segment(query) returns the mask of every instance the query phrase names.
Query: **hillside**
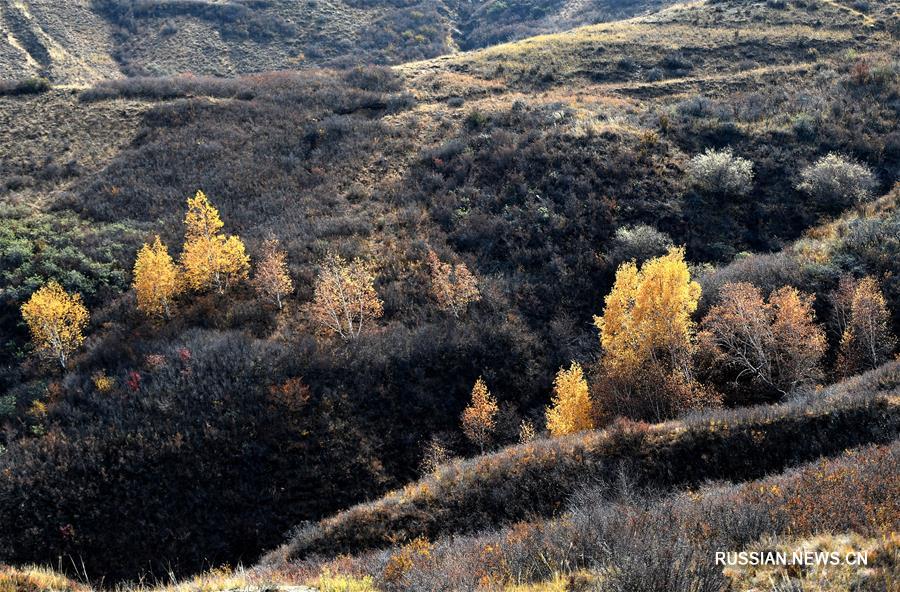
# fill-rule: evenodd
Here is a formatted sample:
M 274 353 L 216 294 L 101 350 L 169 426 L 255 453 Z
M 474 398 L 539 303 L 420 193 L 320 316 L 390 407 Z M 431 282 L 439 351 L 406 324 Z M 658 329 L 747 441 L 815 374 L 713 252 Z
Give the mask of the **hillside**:
M 525 0 L 499 0 L 419 2 L 412 0 L 301 0 L 230 1 L 196 0 L 77 0 L 61 3 L 48 0 L 4 0 L 0 5 L 0 68 L 4 79 L 44 75 L 57 82 L 86 83 L 123 75 L 168 75 L 187 72 L 231 76 L 244 73 L 350 63 L 396 63 L 446 54 L 545 32 L 562 31 L 582 24 L 608 21 L 643 13 L 667 4 L 668 0 L 559 0 L 548 3 Z
M 724 548 L 868 552 L 868 565 L 799 570 L 788 580 L 820 592 L 887 591 L 900 572 L 900 549 L 896 542 L 898 481 L 900 365 L 896 362 L 812 396 L 780 406 L 702 414 L 659 425 L 625 424 L 560 440 L 539 440 L 482 457 L 441 466 L 421 481 L 378 500 L 297 531 L 293 540 L 251 569 L 216 569 L 174 584 L 123 588 L 135 592 L 209 592 L 263 589 L 288 592 L 322 592 L 402 590 L 501 590 L 505 591 L 628 590 L 706 591 L 741 590 L 785 575 L 778 567 L 746 567 L 724 570 L 712 561 L 713 550 Z M 43 569 L 0 567 L 0 584 L 81 592 L 92 588 Z M 866 427 L 865 435 L 846 428 L 850 425 Z M 797 446 L 796 433 L 808 435 Z
M 385 590 L 497 590 L 507 592 L 626 591 L 709 592 L 794 589 L 829 592 L 894 590 L 900 570 L 900 548 L 897 543 L 898 443 L 856 448 L 834 458 L 823 459 L 759 479 L 734 484 L 719 483 L 673 493 L 641 492 L 629 483 L 627 474 L 614 481 L 596 481 L 578 491 L 557 518 L 548 520 L 531 519 L 473 535 L 414 540 L 379 551 L 350 556 L 318 557 L 292 563 L 276 562 L 251 571 L 250 581 L 267 587 L 307 581 L 323 590 L 357 589 L 366 592 Z M 866 556 L 866 566 L 843 560 L 830 565 L 782 566 L 765 564 L 723 567 L 713 559 L 722 548 L 758 553 L 785 552 L 789 556 L 807 551 L 843 558 L 856 553 Z
M 697 486 L 712 480 L 745 481 L 768 474 L 783 472 L 786 468 L 864 444 L 893 442 L 900 433 L 900 364 L 893 363 L 864 376 L 831 387 L 828 391 L 777 406 L 765 406 L 724 413 L 708 413 L 660 425 L 616 425 L 606 430 L 519 445 L 488 456 L 440 467 L 432 474 L 374 502 L 360 505 L 298 532 L 286 546 L 264 559 L 264 565 L 296 560 L 313 555 L 336 556 L 342 553 L 355 553 L 421 538 L 431 540 L 555 514 L 581 489 L 593 483 L 613 483 L 621 474 L 628 474 L 632 487 L 665 490 Z M 798 442 L 796 434 L 805 434 Z
M 820 455 L 838 471 L 842 449 L 853 447 L 888 471 L 896 435 L 896 335 L 900 334 L 900 158 L 897 2 L 711 0 L 674 5 L 610 2 L 415 4 L 400 2 L 46 2 L 19 0 L 0 4 L 10 46 L 0 50 L 0 65 L 18 79 L 49 67 L 53 85 L 24 81 L 0 84 L 0 525 L 0 561 L 19 566 L 73 557 L 94 582 L 189 576 L 215 565 L 253 565 L 300 524 L 297 538 L 272 557 L 278 568 L 318 577 L 335 552 L 357 552 L 350 569 L 380 577 L 367 561 L 383 562 L 418 535 L 437 539 L 450 556 L 472 557 L 452 539 L 530 519 L 552 528 L 584 484 L 574 473 L 611 478 L 610 456 L 636 467 L 636 478 L 667 497 L 716 479 L 756 484 L 786 478 Z M 661 345 L 627 373 L 613 374 L 596 320 L 631 269 L 635 282 L 662 260 L 685 286 L 681 329 L 653 334 L 683 336 L 677 370 L 656 371 Z M 713 336 L 729 285 L 741 282 L 764 327 L 776 326 L 788 347 L 774 372 L 749 375 Z M 80 299 L 90 316 L 76 345 L 51 361 L 22 308 L 52 282 Z M 550 440 L 545 417 L 561 368 L 582 369 L 594 431 Z M 199 189 L 237 272 L 188 276 Z M 148 309 L 136 261 L 158 238 L 173 271 L 164 313 Z M 322 320 L 331 271 L 360 288 L 361 323 L 343 334 Z M 489 441 L 475 439 L 460 423 L 480 378 L 496 400 Z M 855 359 L 849 309 L 866 305 L 882 344 L 869 359 Z M 275 280 L 290 280 L 277 303 L 260 287 L 259 272 L 275 237 L 284 255 Z M 792 531 L 779 522 L 779 546 L 818 534 L 812 527 Z M 653 492 L 641 491 L 639 519 L 658 519 Z M 472 283 L 461 306 L 445 286 L 463 277 Z M 508 35 L 499 23 L 511 26 L 509 36 L 547 34 L 462 53 Z M 868 522 L 853 532 L 873 545 L 881 534 Z M 452 457 L 469 457 L 430 475 L 423 468 Z M 393 27 L 410 45 L 372 33 Z M 898 515 L 873 493 L 888 525 Z M 628 18 L 557 32 L 557 28 L 620 17 Z M 418 25 L 431 28 L 423 43 L 415 39 Z M 830 514 L 822 523 L 853 530 Z M 335 67 L 363 56 L 359 67 Z M 645 406 L 629 403 L 663 393 Z

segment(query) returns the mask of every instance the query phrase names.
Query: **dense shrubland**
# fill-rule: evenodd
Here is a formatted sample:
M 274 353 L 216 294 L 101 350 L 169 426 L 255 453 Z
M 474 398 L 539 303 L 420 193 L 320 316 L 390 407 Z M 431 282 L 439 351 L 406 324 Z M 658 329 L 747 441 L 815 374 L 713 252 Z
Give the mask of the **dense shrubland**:
M 896 437 L 895 405 L 874 392 L 894 388 L 895 365 L 821 394 L 818 385 L 881 365 L 896 353 L 891 338 L 900 324 L 896 190 L 887 194 L 900 166 L 894 111 L 899 82 L 894 61 L 851 57 L 828 62 L 783 85 L 746 86 L 744 92 L 635 100 L 628 92 L 596 104 L 557 95 L 568 79 L 541 60 L 527 76 L 482 63 L 447 71 L 474 86 L 488 66 L 508 88 L 484 86 L 444 106 L 440 81 L 428 86 L 381 68 L 260 74 L 227 80 L 189 76 L 108 81 L 81 93 L 81 107 L 147 101 L 140 131 L 103 169 L 59 187 L 47 213 L 9 216 L 0 227 L 4 336 L 10 335 L 0 408 L 0 470 L 11 476 L 0 484 L 0 557 L 25 562 L 77 555 L 97 577 L 132 577 L 145 570 L 186 572 L 220 562 L 251 561 L 297 523 L 313 521 L 413 479 L 420 467 L 522 441 L 522 447 L 445 467 L 411 487 L 406 508 L 388 498 L 301 532 L 294 553 L 384 545 L 388 538 L 453 532 L 560 510 L 588 474 L 610 475 L 634 459 L 642 485 L 669 487 L 717 478 L 746 479 L 849 446 Z M 55 369 L 39 366 L 28 348 L 19 310 L 50 279 L 82 299 L 91 312 L 85 340 Z M 633 82 L 647 64 L 677 75 L 708 70 L 713 52 L 678 53 L 656 46 L 634 56 L 636 70 L 600 50 L 592 77 L 604 82 L 606 64 L 618 69 L 614 81 Z M 713 411 L 657 428 L 621 420 L 606 430 L 541 441 L 545 427 L 555 436 L 608 425 L 618 414 L 655 422 L 698 407 L 781 401 L 803 395 L 782 407 Z M 185 202 L 200 189 L 216 210 L 217 228 L 200 236 L 185 224 Z M 509 102 L 503 94 L 537 87 L 548 94 Z M 771 372 L 748 374 L 747 361 L 776 360 Z M 733 319 L 753 312 L 753 331 L 737 332 Z M 745 342 L 761 343 L 758 359 L 741 354 Z M 853 319 L 879 318 L 873 331 Z M 873 339 L 886 346 L 866 357 Z
M 18 308 L 40 287 L 51 281 L 56 281 L 68 292 L 80 294 L 88 308 L 95 308 L 116 297 L 128 288 L 128 264 L 140 238 L 139 227 L 127 222 L 97 224 L 86 221 L 71 212 L 58 212 L 51 214 L 36 214 L 25 209 L 3 206 L 3 218 L 0 222 L 0 335 L 0 390 L 10 397 L 12 388 L 20 379 L 21 372 L 16 362 L 22 358 L 28 333 Z M 30 397 L 23 397 L 19 404 L 26 406 L 31 403 Z
M 282 345 L 248 338 L 234 331 L 190 330 L 173 341 L 149 335 L 137 342 L 124 334 L 115 339 L 116 349 L 89 352 L 84 374 L 48 385 L 51 397 L 44 413 L 28 415 L 29 424 L 41 426 L 42 437 L 11 444 L 1 460 L 5 473 L 1 488 L 4 558 L 10 561 L 52 561 L 63 554 L 83 558 L 88 573 L 124 577 L 146 570 L 161 576 L 170 568 L 177 572 L 239 560 L 250 562 L 261 549 L 278 545 L 284 532 L 302 520 L 339 509 L 364 494 L 378 492 L 385 477 L 382 467 L 372 464 L 372 443 L 357 428 L 350 403 L 338 395 L 314 394 L 295 373 L 292 350 Z
M 625 469 L 638 487 L 663 488 L 697 485 L 713 479 L 744 480 L 783 470 L 789 466 L 869 442 L 888 442 L 896 438 L 900 424 L 896 399 L 900 366 L 895 362 L 862 376 L 778 406 L 761 406 L 742 410 L 705 412 L 657 426 L 630 422 L 615 423 L 609 429 L 561 438 L 536 441 L 490 455 L 445 465 L 430 475 L 375 502 L 360 505 L 317 524 L 298 530 L 290 543 L 269 557 L 268 562 L 301 558 L 314 554 L 331 555 L 383 547 L 393 540 L 429 539 L 461 532 L 469 532 L 538 515 L 553 515 L 581 485 L 597 480 L 610 482 Z
M 338 572 L 358 581 L 370 577 L 377 590 L 509 590 L 514 584 L 545 583 L 539 590 L 579 590 L 721 592 L 738 583 L 768 587 L 773 582 L 783 583 L 785 591 L 806 582 L 804 589 L 840 592 L 847 590 L 883 591 L 891 589 L 898 573 L 897 509 L 900 445 L 858 448 L 832 460 L 819 460 L 778 475 L 734 485 L 722 484 L 671 494 L 636 490 L 627 472 L 586 486 L 573 495 L 565 513 L 555 520 L 519 522 L 499 530 L 476 535 L 417 540 L 379 552 L 332 560 L 316 558 L 293 562 L 274 562 L 261 569 L 260 580 L 315 582 L 318 574 Z M 714 563 L 715 551 L 784 548 L 869 551 L 869 566 L 862 571 L 844 565 L 822 569 L 747 568 L 724 569 Z
M 550 31 L 558 31 L 584 24 L 623 18 L 672 3 L 667 0 L 604 0 L 577 7 L 564 0 L 541 2 L 533 0 L 415 0 L 341 0 L 299 3 L 292 0 L 267 0 L 263 2 L 182 0 L 92 0 L 89 8 L 112 28 L 111 54 L 124 74 L 176 73 L 187 63 L 192 71 L 215 74 L 315 66 L 328 66 L 367 63 L 393 64 L 453 53 L 457 48 L 472 49 Z M 227 70 L 216 58 L 203 51 L 204 41 L 226 49 L 234 61 Z M 37 38 L 27 40 L 46 67 L 53 61 Z M 187 39 L 198 31 L 205 31 L 213 40 Z

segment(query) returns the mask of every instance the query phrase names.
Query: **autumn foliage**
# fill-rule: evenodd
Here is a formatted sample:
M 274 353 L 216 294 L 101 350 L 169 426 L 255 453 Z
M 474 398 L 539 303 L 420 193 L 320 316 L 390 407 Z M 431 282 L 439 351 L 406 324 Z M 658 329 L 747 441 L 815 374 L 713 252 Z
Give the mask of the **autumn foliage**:
M 554 379 L 554 394 L 552 406 L 546 411 L 547 428 L 552 436 L 561 436 L 594 428 L 593 411 L 587 382 L 584 377 L 582 367 L 577 363 L 573 362 L 568 370 L 561 368 Z
M 496 401 L 489 391 L 483 378 L 479 377 L 472 390 L 470 403 L 462 413 L 462 428 L 464 433 L 469 440 L 479 447 L 482 452 L 492 441 L 494 432 L 496 428 L 496 417 L 499 409 Z
M 185 229 L 185 241 L 181 257 L 185 281 L 192 289 L 199 291 L 214 289 L 221 293 L 228 287 L 236 282 L 247 278 L 250 263 L 243 242 L 236 236 L 223 234 L 221 231 L 224 225 L 217 210 L 202 191 L 197 191 L 195 197 L 188 199 L 188 211 L 184 219 Z
M 841 311 L 839 328 L 841 336 L 836 368 L 838 375 L 847 376 L 873 369 L 889 360 L 896 345 L 896 339 L 890 331 L 890 314 L 881 290 L 876 280 L 869 276 L 857 281 L 847 277 L 842 281 L 835 299 L 836 310 Z
M 602 352 L 597 393 L 605 399 L 597 402 L 608 408 L 610 412 L 638 419 L 660 420 L 689 408 L 711 405 L 719 402 L 716 394 L 701 387 L 693 378 L 692 363 L 694 325 L 691 317 L 697 307 L 701 291 L 700 286 L 691 279 L 682 249 L 672 248 L 666 255 L 648 260 L 639 270 L 633 262 L 620 265 L 611 293 L 606 297 L 603 315 L 593 318 L 599 330 Z
M 324 332 L 337 335 L 346 340 L 358 338 L 366 328 L 383 315 L 383 305 L 374 287 L 375 275 L 373 265 L 358 258 L 349 263 L 338 255 L 330 255 L 322 264 L 315 288 L 314 299 L 310 306 L 310 313 L 312 318 Z
M 827 345 L 824 332 L 815 322 L 812 306 L 814 298 L 788 286 L 778 289 L 765 301 L 759 289 L 752 284 L 742 282 L 724 285 L 720 292 L 720 299 L 703 320 L 700 340 L 705 350 L 711 351 L 716 364 L 733 371 L 733 381 L 736 387 L 744 386 L 776 398 L 794 392 L 799 386 L 813 382 L 821 376 L 819 364 Z
M 69 357 L 84 341 L 83 331 L 89 321 L 89 312 L 82 302 L 80 294 L 69 295 L 56 281 L 52 281 L 35 292 L 21 308 L 22 316 L 29 328 L 35 349 L 41 356 L 56 360 L 64 370 Z
M 283 300 L 293 289 L 293 283 L 287 269 L 286 258 L 286 252 L 280 248 L 278 239 L 270 238 L 264 242 L 262 256 L 257 265 L 251 283 L 260 297 L 273 303 L 281 310 L 283 305 Z
M 604 314 L 593 319 L 599 331 L 605 362 L 613 369 L 634 372 L 647 361 L 660 361 L 672 369 L 683 369 L 688 365 L 693 329 L 691 316 L 696 309 L 701 290 L 699 284 L 691 280 L 690 273 L 684 259 L 684 250 L 673 248 L 666 255 L 647 261 L 639 270 L 634 263 L 625 263 L 618 269 L 613 289 L 606 298 Z
M 138 253 L 134 266 L 133 275 L 133 285 L 136 295 L 138 309 L 150 316 L 162 316 L 167 318 L 171 315 L 173 300 L 181 290 L 182 285 L 179 271 L 169 254 L 167 249 L 157 235 L 152 244 L 144 244 Z
M 476 302 L 481 298 L 476 279 L 464 263 L 452 264 L 442 262 L 434 251 L 429 251 L 428 258 L 428 263 L 431 273 L 431 291 L 440 308 L 450 312 L 457 318 L 462 314 L 471 303 Z

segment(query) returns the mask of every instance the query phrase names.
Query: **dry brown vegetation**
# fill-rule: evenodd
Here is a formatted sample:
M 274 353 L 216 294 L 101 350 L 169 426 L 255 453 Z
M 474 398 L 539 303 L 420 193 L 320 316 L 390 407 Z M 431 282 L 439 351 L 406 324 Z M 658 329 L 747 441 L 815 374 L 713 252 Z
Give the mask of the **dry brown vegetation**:
M 224 76 L 270 70 L 353 63 L 396 63 L 451 53 L 459 48 L 471 49 L 540 33 L 565 30 L 585 23 L 615 20 L 671 4 L 671 0 L 602 0 L 585 4 L 570 0 L 539 2 L 532 0 L 441 0 L 429 2 L 418 0 L 318 0 L 314 2 L 271 0 L 260 2 L 189 0 L 77 0 L 60 4 L 51 0 L 5 0 L 0 6 L 5 43 L 0 44 L 0 64 L 5 75 L 18 78 L 40 74 L 65 82 L 89 82 L 122 74 L 165 75 L 186 72 Z
M 321 571 L 372 578 L 380 591 L 449 590 L 461 591 L 492 590 L 652 592 L 725 592 L 758 584 L 777 591 L 795 590 L 883 592 L 893 590 L 900 572 L 900 552 L 896 535 L 900 522 L 897 474 L 900 444 L 858 448 L 832 459 L 822 459 L 766 478 L 737 484 L 715 484 L 684 492 L 643 494 L 633 489 L 627 476 L 611 481 L 597 481 L 579 491 L 557 520 L 523 521 L 492 532 L 417 542 L 414 548 L 427 551 L 410 556 L 410 545 L 396 545 L 383 551 L 333 559 L 321 558 L 263 566 L 259 573 L 284 581 L 310 581 Z M 869 566 L 864 571 L 845 565 L 826 569 L 785 567 L 735 569 L 714 565 L 714 552 L 720 550 L 796 548 L 803 543 L 809 549 L 870 551 Z M 400 574 L 393 568 L 401 557 L 411 557 Z
M 816 342 L 817 367 L 787 394 L 797 402 L 745 411 L 726 409 L 659 426 L 620 422 L 608 430 L 551 442 L 543 440 L 445 467 L 396 496 L 351 510 L 300 534 L 296 551 L 367 547 L 560 512 L 585 473 L 609 476 L 618 462 L 636 463 L 645 485 L 673 487 L 713 478 L 752 478 L 852 445 L 896 437 L 893 367 L 817 395 L 816 389 L 843 374 L 831 295 L 845 277 L 872 278 L 884 295 L 886 335 L 900 328 L 897 170 L 900 166 L 895 2 L 871 2 L 868 10 L 825 0 L 721 1 L 684 4 L 651 15 L 393 68 L 309 69 L 221 78 L 198 75 L 148 76 L 21 94 L 19 81 L 0 85 L 0 173 L 0 472 L 1 557 L 21 563 L 81 556 L 93 577 L 133 578 L 145 571 L 188 573 L 219 563 L 251 562 L 297 524 L 318 520 L 414 480 L 425 455 L 442 458 L 507 445 L 541 431 L 556 372 L 577 362 L 596 392 L 599 343 L 591 318 L 600 314 L 619 267 L 632 258 L 641 264 L 683 245 L 689 276 L 703 287 L 697 309 L 685 323 L 701 323 L 727 283 L 751 282 L 771 304 L 771 293 L 790 285 L 816 299 L 802 312 L 825 330 L 826 343 Z M 171 319 L 148 318 L 136 310 L 131 273 L 137 249 L 158 234 L 174 255 L 182 248 L 184 201 L 200 189 L 211 196 L 230 234 L 240 235 L 253 264 L 263 259 L 268 237 L 279 236 L 293 290 L 280 311 L 243 280 L 224 292 L 179 294 Z M 198 72 L 240 73 L 248 63 L 282 66 L 288 49 L 280 41 L 284 3 L 240 4 L 255 14 L 244 28 L 219 16 L 242 13 L 236 3 L 142 3 L 119 57 L 149 74 L 179 70 L 198 53 L 231 61 L 199 63 Z M 46 370 L 32 355 L 19 307 L 51 279 L 83 297 L 93 319 L 66 372 Z M 330 254 L 366 262 L 366 301 L 378 304 L 357 340 L 322 335 L 311 309 L 322 262 Z M 877 199 L 842 214 L 843 203 L 808 198 L 800 173 L 831 152 L 863 165 L 874 175 L 864 185 Z M 722 364 L 703 365 L 684 354 L 679 361 L 704 392 L 729 407 L 782 398 L 784 393 L 739 380 Z M 459 421 L 480 375 L 496 399 L 490 442 L 466 442 Z M 409 3 L 346 5 L 320 0 L 313 9 L 337 18 L 315 27 L 327 37 L 347 14 L 381 28 L 390 43 L 395 27 L 364 15 L 415 12 Z M 696 183 L 690 162 L 710 150 L 732 154 L 741 187 Z M 433 260 L 470 272 L 454 289 L 455 308 L 434 287 L 454 274 Z M 423 49 L 412 32 L 412 45 L 396 44 L 406 58 Z M 403 567 L 422 555 L 423 544 L 398 558 Z M 23 2 L 37 19 L 52 3 Z M 443 23 L 422 12 L 415 26 Z M 516 25 L 513 15 L 497 7 L 496 15 Z M 880 375 L 887 383 L 864 393 Z M 271 61 L 253 61 L 262 47 Z
M 833 454 L 850 447 L 869 442 L 889 442 L 897 436 L 900 419 L 897 395 L 900 384 L 900 363 L 892 363 L 872 373 L 782 405 L 753 407 L 731 412 L 706 412 L 668 423 L 653 425 L 622 422 L 604 430 L 558 439 L 540 440 L 472 460 L 458 461 L 375 502 L 363 504 L 297 532 L 293 541 L 264 560 L 269 563 L 299 559 L 314 554 L 332 555 L 381 547 L 393 542 L 424 536 L 430 539 L 520 520 L 535 515 L 554 515 L 579 488 L 593 481 L 614 481 L 619 472 L 628 471 L 637 486 L 659 488 L 699 484 L 710 479 L 740 480 L 758 477 L 819 456 Z

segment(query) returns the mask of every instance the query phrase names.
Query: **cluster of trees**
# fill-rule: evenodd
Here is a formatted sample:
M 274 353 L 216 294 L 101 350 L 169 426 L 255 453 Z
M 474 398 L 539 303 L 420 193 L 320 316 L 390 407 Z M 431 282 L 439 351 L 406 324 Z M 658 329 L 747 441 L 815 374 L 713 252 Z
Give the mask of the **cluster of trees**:
M 647 141 L 632 134 L 573 134 L 576 116 L 565 107 L 522 102 L 449 126 L 445 144 L 417 150 L 416 114 L 382 118 L 406 105 L 401 82 L 387 72 L 350 71 L 259 75 L 211 85 L 207 80 L 125 81 L 108 87 L 109 96 L 182 97 L 158 103 L 144 116 L 145 132 L 109 165 L 66 195 L 66 203 L 90 219 L 88 279 L 104 289 L 91 292 L 41 262 L 72 261 L 68 253 L 47 256 L 61 232 L 27 233 L 0 221 L 0 275 L 15 267 L 5 287 L 38 282 L 8 299 L 12 323 L 20 323 L 20 304 L 52 277 L 70 293 L 80 292 L 96 330 L 63 378 L 34 375 L 29 364 L 18 365 L 6 388 L 2 466 L 21 476 L 0 500 L 12 515 L 23 499 L 53 500 L 59 514 L 35 512 L 32 543 L 18 557 L 31 561 L 46 551 L 94 558 L 93 573 L 115 565 L 112 528 L 68 508 L 120 506 L 143 540 L 126 541 L 134 565 L 181 556 L 189 563 L 225 541 L 239 541 L 232 526 L 263 491 L 284 491 L 289 503 L 272 503 L 267 516 L 246 528 L 276 542 L 286 525 L 320 517 L 329 508 L 303 506 L 304 500 L 358 501 L 411 479 L 429 438 L 440 438 L 453 453 L 476 453 L 482 445 L 458 446 L 460 416 L 479 373 L 496 406 L 484 405 L 492 439 L 483 447 L 529 439 L 546 426 L 553 434 L 603 424 L 616 415 L 655 418 L 700 404 L 738 404 L 784 396 L 729 360 L 729 349 L 716 341 L 737 339 L 703 321 L 724 282 L 753 281 L 763 300 L 754 330 L 783 331 L 776 290 L 786 284 L 819 296 L 813 305 L 819 319 L 831 319 L 829 293 L 841 272 L 878 278 L 897 327 L 896 219 L 862 220 L 844 234 L 847 245 L 823 263 L 797 271 L 789 256 L 765 256 L 767 275 L 740 273 L 746 266 L 684 278 L 682 265 L 647 266 L 682 243 L 694 261 L 730 261 L 738 251 L 776 251 L 828 211 L 800 190 L 795 165 L 839 149 L 863 159 L 885 180 L 895 163 L 884 137 L 887 94 L 863 94 L 845 110 L 831 97 L 814 143 L 769 142 L 749 134 L 726 136 L 711 113 L 724 102 L 706 98 L 699 114 L 668 105 L 669 127 Z M 166 551 L 168 518 L 157 528 L 141 522 L 144 505 L 171 493 L 147 488 L 139 477 L 156 466 L 138 441 L 135 455 L 115 465 L 115 441 L 96 426 L 120 425 L 123 434 L 170 429 L 173 442 L 167 472 L 203 458 L 211 475 L 222 469 L 203 423 L 222 427 L 223 441 L 242 463 L 258 441 L 252 434 L 274 420 L 250 410 L 291 379 L 306 385 L 309 402 L 297 415 L 298 428 L 282 424 L 261 457 L 293 468 L 299 446 L 313 458 L 327 447 L 340 486 L 322 476 L 302 475 L 282 489 L 275 470 L 243 490 L 226 478 L 197 484 L 198 508 L 213 498 L 234 502 L 217 510 L 223 532 L 204 534 L 201 514 L 187 508 L 174 521 L 195 532 L 196 552 Z M 182 244 L 183 198 L 203 186 L 227 215 L 224 226 L 244 242 L 253 264 L 240 279 L 208 284 L 201 293 L 185 282 L 181 256 L 162 247 Z M 698 181 L 701 169 L 739 189 L 747 175 L 716 172 L 716 159 L 682 177 L 682 155 L 731 144 L 734 148 L 725 166 L 742 157 L 752 162 L 752 192 L 724 194 Z M 704 287 L 683 338 L 636 344 L 627 327 L 653 327 L 658 300 L 692 310 L 696 281 Z M 148 324 L 118 295 L 134 278 L 113 263 L 132 259 L 142 241 L 149 242 L 146 263 L 171 269 L 134 288 L 157 305 Z M 634 259 L 634 268 L 616 288 L 620 312 L 602 311 L 614 355 L 600 348 L 588 319 L 602 310 L 597 297 L 612 292 L 617 269 Z M 830 320 L 827 350 L 815 367 L 832 369 L 842 342 L 861 344 L 865 326 L 839 330 Z M 812 347 L 770 352 L 773 381 L 790 375 L 784 356 L 819 355 Z M 106 502 L 89 481 L 93 474 L 106 474 L 124 488 Z M 283 349 L 277 373 L 253 374 L 257 362 L 271 356 L 262 346 Z M 319 291 L 329 321 L 354 338 L 352 347 L 312 314 Z M 398 157 L 411 165 L 397 182 L 368 184 L 372 178 L 394 171 Z M 125 218 L 131 242 L 96 233 Z M 803 105 L 778 103 L 766 95 L 762 103 L 774 113 L 801 112 Z M 655 278 L 676 278 L 679 296 L 661 296 Z M 59 528 L 71 522 L 79 534 L 75 540 L 57 541 Z M 228 364 L 214 365 L 218 344 L 228 337 Z M 46 416 L 26 415 L 33 400 L 47 402 Z M 845 358 L 858 366 L 868 350 L 860 344 Z M 245 557 L 231 547 L 214 556 L 232 562 Z M 383 480 L 367 480 L 360 467 L 383 469 Z M 144 230 L 159 219 L 160 245 Z M 74 458 L 90 471 L 64 473 Z M 281 246 L 263 244 L 273 231 L 282 238 Z M 362 286 L 354 297 L 340 291 L 346 285 Z M 190 349 L 194 362 L 181 362 L 180 349 Z M 96 255 L 97 245 L 112 245 L 118 250 Z M 57 439 L 60 424 L 67 425 L 65 441 Z M 47 437 L 33 437 L 38 421 Z M 207 101 L 207 92 L 231 100 Z
M 275 237 L 264 241 L 259 260 L 250 279 L 250 258 L 240 237 L 222 233 L 224 224 L 217 210 L 201 190 L 187 201 L 184 244 L 177 265 L 158 235 L 138 251 L 133 270 L 133 286 L 138 309 L 149 317 L 168 319 L 172 317 L 176 299 L 186 292 L 214 292 L 221 295 L 240 282 L 248 280 L 258 297 L 282 310 L 285 298 L 293 292 L 294 286 L 286 263 L 287 255 Z M 375 264 L 357 257 L 351 262 L 336 254 L 329 254 L 321 264 L 312 299 L 307 308 L 310 317 L 325 334 L 336 335 L 345 340 L 357 339 L 383 315 L 383 303 L 374 287 L 377 277 Z M 31 330 L 35 351 L 57 360 L 64 370 L 68 359 L 84 340 L 83 332 L 88 322 L 89 315 L 78 294 L 69 294 L 57 283 L 52 281 L 35 293 L 22 307 L 22 315 Z M 457 318 L 481 297 L 476 278 L 463 263 L 443 263 L 432 249 L 426 258 L 430 269 L 431 293 L 438 307 Z
M 693 319 L 702 292 L 699 284 L 692 279 L 681 248 L 671 248 L 667 254 L 649 260 L 639 267 L 633 261 L 621 264 L 602 315 L 595 317 L 602 351 L 594 370 L 593 397 L 581 366 L 576 362 L 556 375 L 552 402 L 546 413 L 546 429 L 553 437 L 591 429 L 618 416 L 657 422 L 687 410 L 720 405 L 726 392 L 731 400 L 754 401 L 777 401 L 825 378 L 822 363 L 829 347 L 825 328 L 816 322 L 813 296 L 790 286 L 779 287 L 766 298 L 758 287 L 748 282 L 727 283 L 719 289 L 718 300 L 697 324 Z M 846 275 L 831 297 L 835 328 L 839 338 L 833 374 L 846 377 L 875 368 L 890 360 L 897 343 L 890 330 L 890 313 L 878 282 L 870 276 L 858 280 Z M 480 377 L 462 419 L 464 434 L 482 450 L 491 443 L 498 406 Z
M 183 292 L 189 290 L 200 292 L 214 289 L 220 294 L 236 283 L 247 278 L 250 266 L 250 261 L 240 237 L 222 234 L 221 230 L 224 225 L 217 211 L 202 191 L 198 191 L 194 197 L 188 199 L 188 210 L 184 220 L 185 230 L 185 239 L 179 266 L 175 264 L 157 235 L 152 244 L 144 244 L 139 252 L 134 266 L 133 283 L 139 309 L 147 315 L 170 318 L 173 299 Z

